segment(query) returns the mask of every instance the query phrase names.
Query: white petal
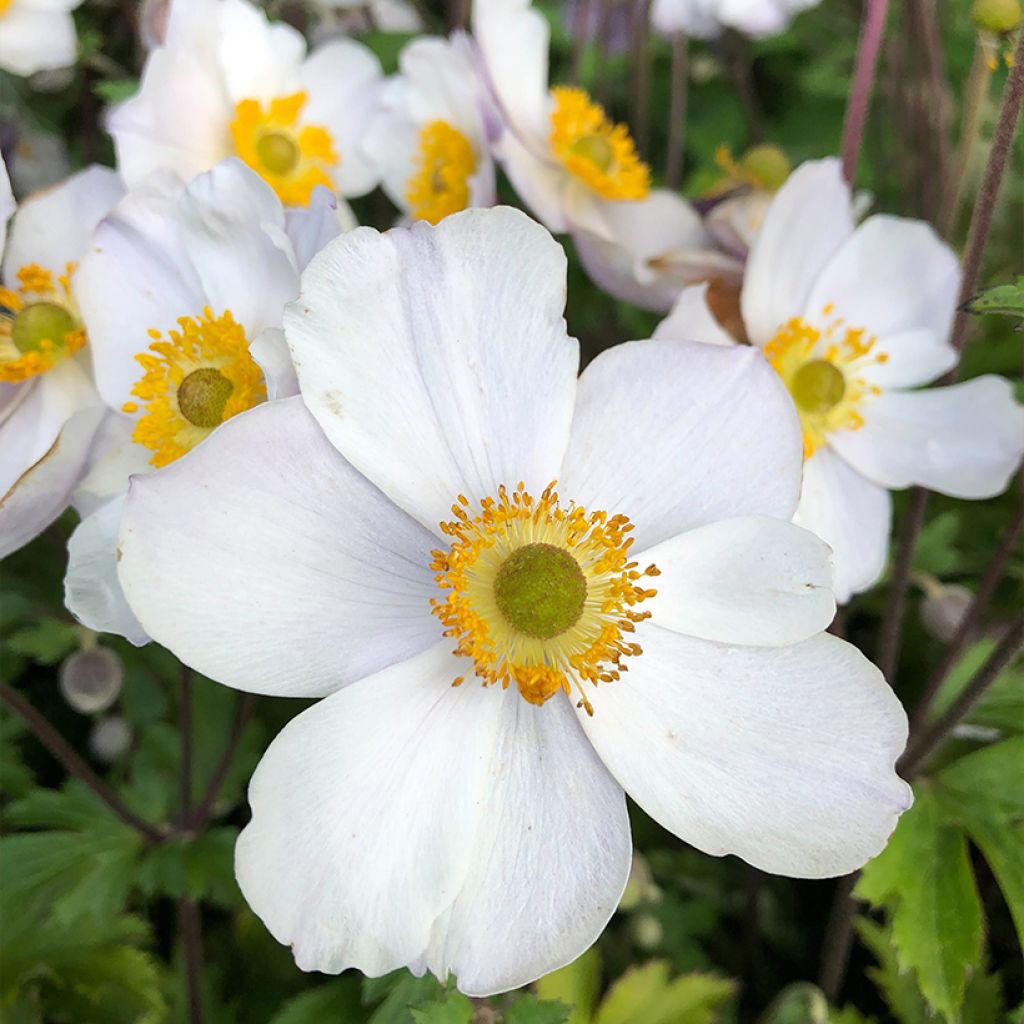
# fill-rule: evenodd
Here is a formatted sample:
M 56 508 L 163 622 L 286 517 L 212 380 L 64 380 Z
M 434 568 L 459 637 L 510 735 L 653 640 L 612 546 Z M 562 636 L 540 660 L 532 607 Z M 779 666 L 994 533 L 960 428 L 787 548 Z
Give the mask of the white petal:
M 569 701 L 559 696 L 538 709 L 515 696 L 506 702 L 466 876 L 454 905 L 435 924 L 429 950 L 421 962 L 440 978 L 454 972 L 460 990 L 477 997 L 519 987 L 577 958 L 597 939 L 619 902 L 628 877 L 632 851 L 623 790 L 604 767 L 575 720 Z
M 460 493 L 475 501 L 523 481 L 534 495 L 557 476 L 572 413 L 578 345 L 564 333 L 565 256 L 545 231 L 517 210 L 470 210 L 447 217 L 436 227 L 424 224 L 383 234 L 362 227 L 333 241 L 313 261 L 303 277 L 301 298 L 286 309 L 285 328 L 305 401 L 339 451 L 399 505 L 430 528 L 450 518 L 450 507 Z
M 813 878 L 847 874 L 880 851 L 912 797 L 892 768 L 906 741 L 907 722 L 903 709 L 878 670 L 854 647 L 826 633 L 797 645 L 779 648 L 728 647 L 686 637 L 648 624 L 638 636 L 645 650 L 622 679 L 595 690 L 593 718 L 580 713 L 580 721 L 602 759 L 630 795 L 655 820 L 687 842 L 712 855 L 736 854 L 757 868 L 774 873 Z
M 2 259 L 6 243 L 7 231 L 7 222 L 16 208 L 16 204 L 13 194 L 5 160 L 0 155 L 0 259 Z
M 570 227 L 566 212 L 566 192 L 570 185 L 567 173 L 561 165 L 541 155 L 543 151 L 534 143 L 527 145 L 509 128 L 493 146 L 516 193 L 534 217 L 556 234 L 568 231 Z
M 429 567 L 432 536 L 402 513 L 336 454 L 297 398 L 260 406 L 227 422 L 193 452 L 151 476 L 134 477 L 122 521 L 120 580 L 129 603 L 147 633 L 190 665 L 224 684 L 252 692 L 317 697 L 420 651 L 438 637 L 438 625 L 429 612 L 429 599 L 437 593 Z
M 802 444 L 794 406 L 779 378 L 756 349 L 746 346 L 724 347 L 654 340 L 621 344 L 600 354 L 582 375 L 570 442 L 559 480 L 559 494 L 589 509 L 627 515 L 635 525 L 634 550 L 640 551 L 694 527 L 737 516 L 766 515 L 788 520 L 796 506 L 799 491 Z
M 12 222 L 4 264 L 4 278 L 9 282 L 13 280 L 19 268 L 35 262 L 56 274 L 64 273 L 67 264 L 81 260 L 91 241 L 97 225 L 123 196 L 124 188 L 115 172 L 105 167 L 91 166 L 73 175 L 60 185 L 33 195 L 22 203 Z
M 341 162 L 335 174 L 338 189 L 344 196 L 353 197 L 364 195 L 376 185 L 379 177 L 374 161 L 362 150 L 363 140 L 375 109 L 383 77 L 379 62 L 369 49 L 353 40 L 338 39 L 319 47 L 304 64 L 302 70 L 302 87 L 308 91 L 309 101 L 303 113 L 303 123 L 324 126 L 329 130 Z
M 871 356 L 885 355 L 884 362 L 869 357 L 858 364 L 859 375 L 872 384 L 882 388 L 897 387 L 910 387 L 931 382 L 955 366 L 959 358 L 959 353 L 946 339 L 940 339 L 931 329 L 921 328 L 889 335 L 880 340 L 871 351 Z
M 883 381 L 912 386 L 930 381 L 956 363 L 956 353 L 947 340 L 960 288 L 960 271 L 956 255 L 926 223 L 888 216 L 874 216 L 865 221 L 833 256 L 818 279 L 808 299 L 804 315 L 811 323 L 823 318 L 822 311 L 827 306 L 851 326 L 863 328 L 880 340 L 876 351 L 888 353 L 888 362 L 880 367 Z M 908 346 L 897 337 L 909 333 L 915 342 Z M 924 346 L 925 338 L 930 338 L 930 346 Z
M 273 98 L 299 91 L 300 66 L 306 50 L 305 41 L 297 30 L 282 22 L 271 22 L 259 7 L 245 0 L 221 0 L 218 6 L 218 56 L 227 94 L 234 103 L 247 98 L 267 102 Z
M 108 410 L 93 440 L 86 472 L 72 497 L 72 503 L 81 518 L 85 518 L 113 499 L 121 497 L 126 493 L 129 478 L 132 474 L 152 472 L 151 451 L 132 440 L 135 422 L 131 417 Z
M 803 641 L 827 628 L 835 613 L 829 547 L 813 534 L 788 522 L 761 516 L 723 520 L 684 533 L 635 556 L 640 565 L 656 564 L 662 573 L 652 584 L 658 595 L 643 607 L 651 609 L 655 623 L 682 634 L 731 644 L 781 646 Z
M 67 569 L 64 582 L 66 606 L 79 622 L 94 630 L 123 636 L 137 646 L 147 643 L 149 638 L 127 604 L 117 576 L 117 541 L 125 494 L 109 502 L 81 521 L 69 539 Z
M 655 329 L 652 338 L 671 341 L 691 341 L 714 345 L 731 346 L 736 342 L 722 327 L 712 313 L 706 299 L 708 287 L 706 283 L 685 288 L 680 294 L 669 314 Z
M 278 328 L 268 328 L 255 337 L 249 347 L 250 353 L 264 374 L 268 397 L 271 401 L 299 394 L 299 386 L 292 358 L 282 330 Z
M 325 186 L 317 186 L 314 190 L 308 207 L 287 209 L 285 229 L 292 246 L 299 272 L 303 271 L 315 254 L 344 230 L 348 230 L 357 225 L 353 223 L 343 227 L 342 218 L 351 216 L 351 212 L 342 199 L 340 209 L 338 197 Z
M 476 994 L 518 986 L 575 957 L 596 937 L 617 903 L 629 872 L 630 844 L 623 794 L 587 745 L 564 700 L 545 708 L 530 708 L 515 692 L 479 686 L 471 680 L 454 689 L 450 680 L 462 665 L 443 644 L 339 692 L 294 719 L 268 750 L 249 789 L 254 819 L 239 839 L 235 869 L 247 900 L 278 940 L 292 945 L 298 966 L 334 974 L 352 965 L 373 976 L 409 964 L 417 971 L 457 972 L 460 989 Z
M 696 38 L 711 39 L 721 34 L 722 26 L 715 17 L 706 0 L 653 0 L 651 11 L 652 24 L 660 32 L 667 35 L 683 32 Z
M 843 178 L 838 160 L 829 159 L 802 164 L 790 177 L 776 195 L 748 259 L 741 301 L 744 322 L 749 336 L 755 344 L 762 345 L 771 339 L 782 324 L 803 312 L 817 280 L 833 256 L 854 230 L 849 189 Z
M 829 448 L 819 448 L 805 464 L 800 502 L 793 521 L 817 535 L 833 549 L 834 592 L 839 603 L 846 603 L 852 595 L 867 590 L 882 576 L 886 563 L 892 515 L 892 502 L 888 490 L 865 478 Z
M 42 10 L 23 4 L 13 3 L 0 19 L 0 68 L 26 77 L 40 71 L 69 67 L 75 63 L 77 44 L 74 22 L 70 14 L 59 10 Z
M 893 489 L 917 484 L 960 498 L 989 498 L 1003 491 L 1024 454 L 1024 408 L 1014 400 L 1012 384 L 1003 378 L 988 375 L 952 386 L 912 392 L 888 390 L 864 407 L 864 426 L 855 431 L 837 431 L 828 441 L 841 456 L 870 480 Z

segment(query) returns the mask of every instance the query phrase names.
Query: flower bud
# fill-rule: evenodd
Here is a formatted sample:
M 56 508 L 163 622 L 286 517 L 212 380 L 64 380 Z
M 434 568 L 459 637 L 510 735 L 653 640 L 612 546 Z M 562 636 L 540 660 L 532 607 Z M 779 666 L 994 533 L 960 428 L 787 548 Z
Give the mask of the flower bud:
M 975 0 L 971 13 L 976 26 L 981 29 L 1000 34 L 1004 34 L 1015 31 L 1020 25 L 1022 20 L 1022 10 L 1020 0 Z
M 637 946 L 644 950 L 652 950 L 659 946 L 663 937 L 663 927 L 658 919 L 648 914 L 636 916 L 631 923 L 631 931 L 633 939 Z
M 756 180 L 761 187 L 774 192 L 783 186 L 792 170 L 788 156 L 779 146 L 762 144 L 749 148 L 740 160 L 740 166 L 747 175 Z
M 60 689 L 67 703 L 75 710 L 83 714 L 92 714 L 108 709 L 118 697 L 123 683 L 123 666 L 119 657 L 111 650 L 101 647 L 78 651 L 68 656 L 61 665 L 59 677 Z
M 95 725 L 89 737 L 89 748 L 95 758 L 103 763 L 110 764 L 118 760 L 129 747 L 132 739 L 132 729 L 122 717 L 114 716 L 101 719 Z
M 928 594 L 921 603 L 920 616 L 923 627 L 928 634 L 944 643 L 949 643 L 958 631 L 974 598 L 973 592 L 960 584 L 944 585 L 936 592 Z

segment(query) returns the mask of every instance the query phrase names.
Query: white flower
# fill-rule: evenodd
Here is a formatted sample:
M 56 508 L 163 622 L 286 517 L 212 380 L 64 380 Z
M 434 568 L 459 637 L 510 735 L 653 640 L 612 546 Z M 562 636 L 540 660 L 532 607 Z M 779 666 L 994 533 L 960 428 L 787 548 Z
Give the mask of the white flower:
M 451 39 L 419 38 L 404 48 L 399 58 L 400 74 L 388 81 L 381 94 L 379 112 L 365 140 L 365 150 L 377 160 L 385 192 L 408 217 L 436 223 L 449 214 L 473 206 L 489 206 L 495 202 L 495 174 L 487 135 L 486 114 L 487 95 L 480 80 L 475 57 L 468 39 L 460 34 Z
M 754 350 L 645 340 L 601 354 L 577 382 L 578 346 L 564 331 L 566 258 L 547 233 L 516 210 L 472 210 L 383 235 L 363 227 L 329 244 L 311 264 L 284 322 L 303 394 L 240 415 L 173 467 L 132 482 L 121 531 L 120 582 L 142 624 L 187 663 L 230 686 L 271 694 L 326 698 L 295 718 L 269 748 L 250 786 L 253 819 L 237 843 L 236 872 L 246 898 L 303 969 L 455 973 L 464 992 L 484 994 L 519 986 L 573 959 L 596 938 L 618 903 L 630 869 L 631 845 L 623 789 L 664 826 L 710 854 L 737 853 L 765 870 L 815 877 L 848 872 L 879 851 L 911 797 L 891 767 L 906 738 L 905 715 L 878 671 L 851 646 L 821 631 L 834 614 L 825 545 L 788 521 L 798 498 L 801 451 L 797 417 L 776 376 Z
M 149 53 L 139 93 L 111 110 L 108 126 L 114 140 L 119 169 L 130 188 L 158 169 L 170 169 L 186 180 L 235 154 L 267 180 L 285 205 L 305 206 L 317 185 L 329 186 L 349 197 L 365 194 L 378 182 L 374 167 L 361 150 L 361 140 L 374 110 L 381 79 L 379 63 L 367 48 L 351 40 L 335 40 L 307 56 L 304 38 L 289 25 L 269 23 L 261 10 L 245 0 L 173 0 L 163 46 Z
M 1024 453 L 1024 408 L 1014 401 L 1010 382 L 991 374 L 948 387 L 911 391 L 940 377 L 956 364 L 957 352 L 947 341 L 961 281 L 957 257 L 925 223 L 884 215 L 871 216 L 855 229 L 853 206 L 837 160 L 803 164 L 779 191 L 750 254 L 741 299 L 744 329 L 752 344 L 761 348 L 790 391 L 801 420 L 806 457 L 801 501 L 794 520 L 822 537 L 835 551 L 836 593 L 841 602 L 876 583 L 885 566 L 891 520 L 890 490 L 917 484 L 960 498 L 986 498 L 1002 492 Z M 688 325 L 685 313 L 676 312 L 660 336 L 703 338 L 709 318 Z
M 65 510 L 71 493 L 86 468 L 92 440 L 104 413 L 92 384 L 84 349 L 87 339 L 77 301 L 76 267 L 98 222 L 121 196 L 124 190 L 114 171 L 92 166 L 53 189 L 26 199 L 14 217 L 5 255 L 0 301 L 0 558 L 28 543 Z M 13 205 L 5 169 L 0 186 L 0 210 L 4 223 Z
M 90 628 L 121 634 L 137 644 L 149 640 L 123 600 L 116 574 L 116 538 L 129 476 L 169 464 L 206 438 L 222 422 L 266 399 L 296 392 L 295 374 L 279 331 L 285 303 L 298 295 L 299 273 L 314 253 L 339 232 L 329 192 L 319 188 L 308 209 L 286 212 L 270 188 L 240 162 L 232 158 L 193 180 L 187 188 L 173 175 L 163 174 L 127 196 L 99 226 L 76 279 L 79 303 L 90 337 L 96 384 L 112 415 L 95 447 L 94 464 L 74 497 L 82 518 L 70 541 L 64 600 L 74 615 Z
M 0 69 L 22 76 L 67 67 L 75 63 L 77 48 L 77 40 L 72 12 L 82 0 L 0 0 Z
M 751 37 L 760 38 L 779 34 L 787 28 L 794 15 L 804 10 L 817 6 L 820 0 L 653 0 L 651 15 L 653 27 L 666 34 L 681 32 L 700 38 L 708 39 L 717 37 L 726 29 L 735 29 Z

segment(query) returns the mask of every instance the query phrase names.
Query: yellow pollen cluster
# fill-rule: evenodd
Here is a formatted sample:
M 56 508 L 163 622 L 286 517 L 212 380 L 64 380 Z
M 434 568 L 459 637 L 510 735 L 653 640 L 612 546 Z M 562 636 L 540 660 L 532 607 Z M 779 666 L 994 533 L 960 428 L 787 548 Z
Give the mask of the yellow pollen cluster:
M 284 205 L 307 206 L 316 185 L 333 186 L 331 172 L 341 162 L 329 131 L 321 126 L 300 123 L 300 116 L 308 98 L 304 90 L 288 96 L 275 98 L 265 105 L 254 99 L 244 99 L 238 102 L 230 130 L 237 155 L 272 187 Z
M 583 683 L 614 682 L 627 667 L 621 659 L 642 654 L 640 645 L 625 638 L 635 632 L 635 624 L 651 616 L 634 608 L 657 591 L 638 585 L 642 578 L 660 575 L 655 565 L 640 571 L 629 556 L 632 525 L 627 517 L 560 505 L 553 483 L 535 501 L 520 482 L 513 492 L 501 485 L 497 498 L 484 497 L 475 513 L 464 495 L 452 507 L 453 520 L 439 524 L 443 533 L 453 541 L 448 551 L 434 550 L 432 566 L 438 587 L 449 592 L 444 600 L 432 600 L 433 612 L 445 626 L 444 635 L 456 639 L 455 653 L 469 658 L 484 685 L 514 683 L 523 698 L 539 706 L 560 691 L 579 696 L 578 705 L 593 713 Z M 565 552 L 578 566 L 587 584 L 582 609 L 563 633 L 543 639 L 517 631 L 504 616 L 495 595 L 495 584 L 502 567 L 514 553 L 529 545 L 547 545 Z M 460 685 L 466 677 L 458 677 L 452 685 Z
M 801 421 L 805 458 L 809 458 L 824 445 L 829 434 L 837 430 L 856 430 L 863 426 L 864 420 L 861 410 L 865 402 L 882 392 L 862 376 L 864 368 L 872 363 L 883 364 L 890 358 L 887 353 L 874 351 L 878 340 L 861 328 L 850 328 L 840 316 L 831 320 L 822 330 L 801 318 L 794 318 L 785 323 L 765 348 L 765 354 L 782 379 L 794 400 Z M 821 309 L 825 320 L 833 314 L 835 308 L 830 304 Z
M 612 200 L 638 200 L 646 197 L 650 189 L 650 174 L 648 166 L 637 155 L 633 141 L 625 125 L 611 123 L 602 107 L 592 102 L 584 90 L 574 87 L 559 86 L 551 90 L 556 105 L 551 115 L 550 144 L 554 153 L 569 171 L 601 197 Z
M 153 340 L 148 350 L 135 356 L 146 372 L 130 392 L 147 407 L 134 428 L 133 439 L 153 451 L 152 464 L 159 468 L 179 458 L 206 437 L 217 425 L 265 400 L 266 394 L 262 373 L 250 354 L 244 330 L 228 310 L 216 318 L 207 307 L 199 317 L 182 317 L 178 319 L 179 330 L 168 330 L 166 338 L 156 329 L 149 332 Z M 130 415 L 139 411 L 139 402 L 127 402 L 122 409 Z
M 407 182 L 406 197 L 412 218 L 436 224 L 448 215 L 466 209 L 470 200 L 469 180 L 476 169 L 476 159 L 470 142 L 459 130 L 442 120 L 435 120 L 425 125 L 420 131 L 418 148 L 415 158 L 416 169 Z
M 35 264 L 24 265 L 17 273 L 18 288 L 0 288 L 0 382 L 16 383 L 46 372 L 82 348 L 86 342 L 86 335 L 79 319 L 70 286 L 70 280 L 76 265 L 68 263 L 64 272 L 55 279 L 50 271 Z

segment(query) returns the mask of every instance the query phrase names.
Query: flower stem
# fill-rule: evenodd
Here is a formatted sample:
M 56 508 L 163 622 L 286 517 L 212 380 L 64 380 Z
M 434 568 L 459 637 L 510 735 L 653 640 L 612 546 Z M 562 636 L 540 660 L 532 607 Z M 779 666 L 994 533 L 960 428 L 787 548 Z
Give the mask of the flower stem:
M 673 36 L 671 46 L 671 76 L 667 155 L 665 173 L 665 185 L 671 189 L 679 188 L 682 177 L 688 104 L 689 47 L 687 34 L 680 32 Z
M 255 709 L 256 699 L 254 695 L 245 693 L 238 702 L 235 715 L 226 746 L 204 792 L 197 805 L 191 820 L 191 830 L 197 834 L 201 833 L 208 823 L 212 809 L 228 772 L 246 727 Z
M 631 24 L 633 55 L 631 62 L 631 122 L 632 132 L 639 152 L 646 157 L 649 148 L 651 47 L 650 42 L 650 0 L 637 0 L 633 14 Z
M 865 0 L 865 11 L 858 48 L 854 78 L 848 101 L 843 131 L 842 152 L 842 165 L 845 178 L 848 182 L 853 183 L 858 161 L 866 122 L 888 6 L 888 0 Z
M 53 757 L 64 767 L 66 771 L 89 787 L 121 821 L 138 832 L 150 843 L 161 843 L 168 837 L 166 832 L 135 814 L 74 750 L 42 714 L 16 690 L 5 682 L 0 682 L 0 697 L 19 715 L 36 737 Z

